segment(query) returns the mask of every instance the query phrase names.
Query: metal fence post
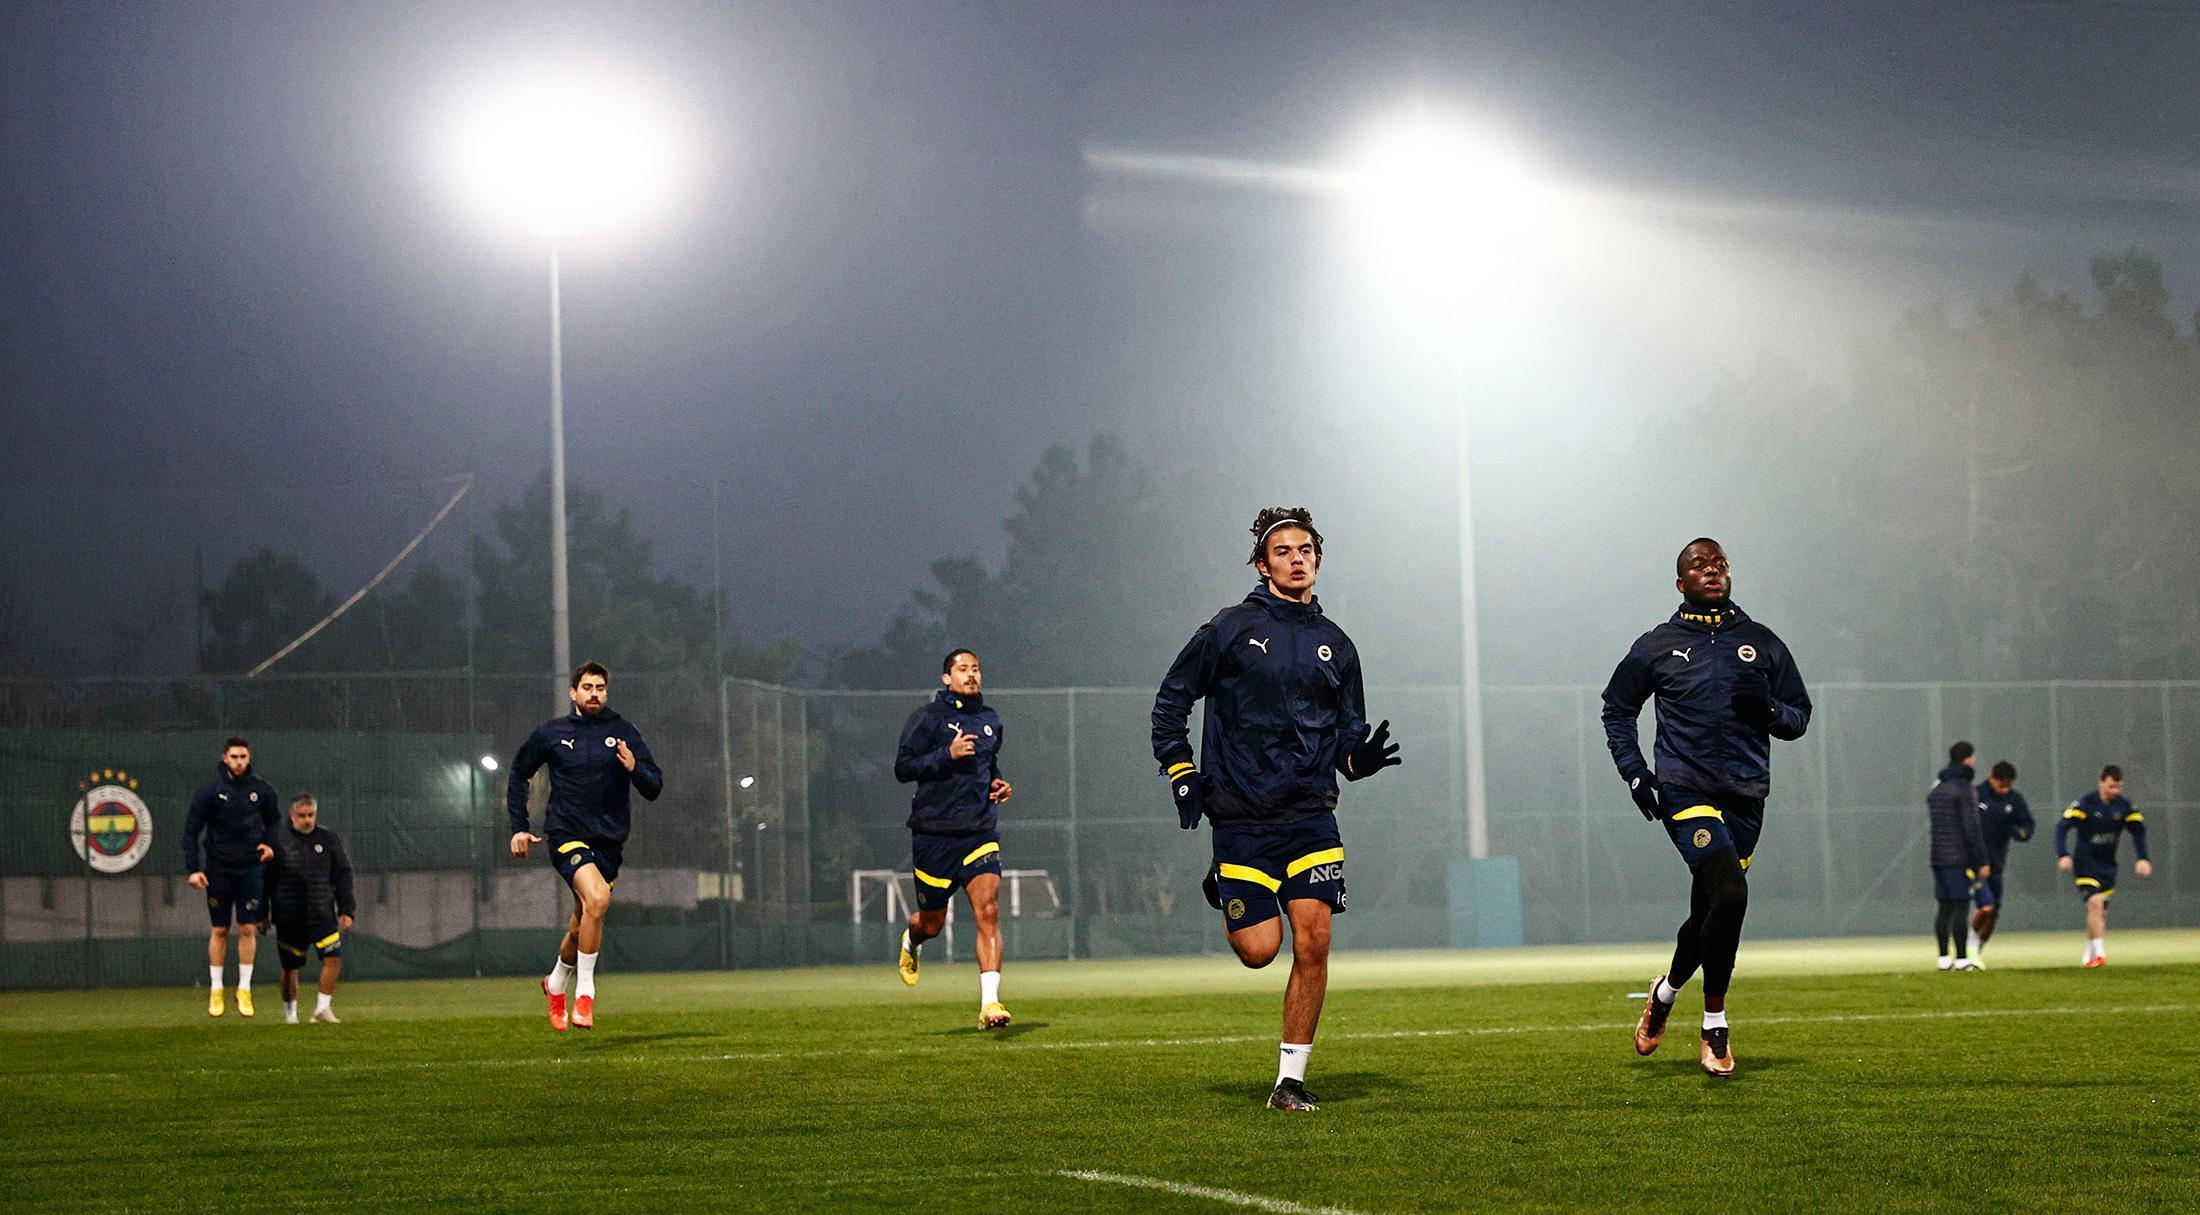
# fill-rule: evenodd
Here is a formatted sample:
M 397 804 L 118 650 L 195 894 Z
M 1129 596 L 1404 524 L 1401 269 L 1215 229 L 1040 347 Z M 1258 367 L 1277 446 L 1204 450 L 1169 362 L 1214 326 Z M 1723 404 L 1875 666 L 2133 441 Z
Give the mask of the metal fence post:
M 729 679 L 721 673 L 717 678 L 719 751 L 721 771 L 724 860 L 720 891 L 721 969 L 732 969 L 733 887 L 737 833 L 735 822 L 733 769 L 730 735 Z
M 1081 909 L 1081 875 L 1078 840 L 1078 790 L 1076 724 L 1076 688 L 1066 689 L 1067 813 L 1068 819 L 1066 849 L 1068 872 L 1065 883 L 1069 892 L 1068 925 L 1065 955 L 1070 961 L 1076 958 L 1076 939 Z

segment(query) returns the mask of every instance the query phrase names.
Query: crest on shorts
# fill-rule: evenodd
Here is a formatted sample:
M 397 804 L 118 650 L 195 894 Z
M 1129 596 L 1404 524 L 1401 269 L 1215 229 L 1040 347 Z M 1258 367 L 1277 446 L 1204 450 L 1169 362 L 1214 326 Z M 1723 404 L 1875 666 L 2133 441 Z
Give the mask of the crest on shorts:
M 1754 646 L 1747 644 L 1743 644 L 1737 649 L 1737 654 L 1741 661 L 1747 663 L 1756 661 L 1758 653 Z
M 150 810 L 137 791 L 139 782 L 124 770 L 104 769 L 92 771 L 79 784 L 80 796 L 71 810 L 70 832 L 74 848 L 92 870 L 116 875 L 134 868 L 150 850 L 153 830 Z
M 1708 828 L 1698 828 L 1694 833 L 1692 838 L 1693 846 L 1700 849 L 1708 846 L 1711 841 L 1711 834 Z
M 1238 898 L 1233 898 L 1228 901 L 1226 912 L 1227 917 L 1232 920 L 1243 919 L 1246 909 L 1243 900 Z

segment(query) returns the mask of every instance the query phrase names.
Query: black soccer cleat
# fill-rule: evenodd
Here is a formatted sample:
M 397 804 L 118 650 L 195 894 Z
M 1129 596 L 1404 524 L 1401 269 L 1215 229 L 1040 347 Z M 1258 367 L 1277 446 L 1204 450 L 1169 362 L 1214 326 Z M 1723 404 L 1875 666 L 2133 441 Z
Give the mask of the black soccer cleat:
M 1285 1078 L 1277 1083 L 1266 1103 L 1268 1108 L 1287 1111 L 1311 1112 L 1318 1111 L 1319 1106 L 1300 1080 Z
M 1701 1064 L 1708 1075 L 1715 1077 L 1727 1077 L 1733 1074 L 1735 1065 L 1730 1046 L 1730 1035 L 1727 1026 L 1703 1030 L 1701 1036 Z
M 1201 883 L 1201 887 L 1204 897 L 1213 909 L 1222 910 L 1224 905 L 1220 895 L 1218 870 L 1211 866 Z

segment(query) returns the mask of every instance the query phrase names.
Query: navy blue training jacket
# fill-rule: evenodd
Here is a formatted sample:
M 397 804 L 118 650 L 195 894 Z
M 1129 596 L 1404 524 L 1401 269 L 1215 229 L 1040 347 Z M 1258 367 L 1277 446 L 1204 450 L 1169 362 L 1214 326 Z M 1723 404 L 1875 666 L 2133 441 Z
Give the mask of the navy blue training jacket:
M 2105 804 L 2095 791 L 2084 794 L 2066 809 L 2057 824 L 2055 840 L 2058 857 L 2072 856 L 2077 873 L 2110 869 L 2117 867 L 2117 851 L 2121 833 L 2130 831 L 2138 859 L 2149 859 L 2146 832 L 2143 816 L 2126 797 L 2120 796 Z M 2067 839 L 2074 832 L 2078 837 L 2074 848 Z
M 1938 773 L 1938 781 L 1928 793 L 1927 803 L 1930 831 L 1928 863 L 1932 867 L 1957 867 L 1973 870 L 1991 861 L 1980 826 L 1980 810 L 1975 789 L 1971 782 L 1972 769 L 1962 764 L 1949 764 Z
M 549 767 L 551 791 L 546 809 L 546 833 L 623 843 L 631 830 L 630 787 L 654 802 L 663 790 L 664 777 L 639 732 L 615 711 L 605 708 L 591 718 L 576 712 L 546 722 L 530 735 L 510 764 L 507 791 L 508 820 L 513 834 L 529 830 L 528 783 L 538 769 Z M 624 741 L 637 759 L 633 772 L 626 771 L 617 756 L 617 742 Z
M 1770 789 L 1770 738 L 1794 740 L 1806 733 L 1812 708 L 1808 693 L 1786 645 L 1771 631 L 1732 604 L 1704 613 L 1683 604 L 1670 620 L 1640 636 L 1617 666 L 1603 694 L 1602 719 L 1609 749 L 1622 781 L 1652 775 L 1658 784 L 1702 794 L 1765 799 Z M 1731 701 L 1737 671 L 1748 667 L 1765 672 L 1774 719 L 1768 728 L 1745 722 L 1734 713 Z M 1637 718 L 1644 703 L 1656 696 L 1655 768 L 1645 762 L 1639 746 Z
M 894 770 L 897 781 L 917 784 L 907 822 L 909 829 L 929 834 L 967 836 L 989 833 L 997 829 L 997 806 L 988 799 L 992 781 L 1002 779 L 997 758 L 1003 741 L 1003 725 L 997 712 L 983 703 L 982 695 L 966 696 L 943 688 L 934 700 L 915 710 L 907 719 L 900 738 Z M 950 759 L 947 751 L 958 733 L 975 737 L 976 751 L 963 759 Z
M 200 857 L 200 834 L 204 832 L 207 864 L 236 868 L 259 864 L 257 846 L 270 842 L 278 813 L 276 789 L 248 767 L 242 778 L 232 779 L 225 766 L 218 766 L 215 779 L 194 794 L 187 815 L 182 842 L 185 871 L 192 874 L 204 870 Z
M 2006 798 L 1995 793 L 1989 783 L 1982 782 L 1975 788 L 1981 815 L 1981 826 L 1991 863 L 1998 869 L 2003 865 L 2009 843 L 2029 841 L 2037 825 L 2022 794 L 2013 788 Z
M 1207 815 L 1215 823 L 1295 821 L 1334 811 L 1338 798 L 1337 778 L 1351 749 L 1369 733 L 1362 676 L 1356 649 L 1346 633 L 1322 613 L 1318 600 L 1304 605 L 1277 596 L 1263 583 L 1240 603 L 1225 609 L 1194 633 L 1162 680 L 1152 713 L 1152 747 L 1165 775 L 1172 766 L 1195 761 L 1187 724 L 1194 701 L 1206 700 L 1198 766 L 1207 779 Z

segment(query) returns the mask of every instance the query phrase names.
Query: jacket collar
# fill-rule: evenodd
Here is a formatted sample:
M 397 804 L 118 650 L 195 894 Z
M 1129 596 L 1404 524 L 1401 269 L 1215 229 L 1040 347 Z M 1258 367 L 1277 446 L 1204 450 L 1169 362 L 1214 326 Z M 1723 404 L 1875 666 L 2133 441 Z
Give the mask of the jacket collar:
M 585 724 L 591 722 L 609 722 L 619 720 L 619 714 L 607 706 L 593 716 L 585 716 L 577 709 L 571 710 L 565 719 L 574 724 Z
M 1684 601 L 1671 619 L 1673 623 L 1686 625 L 1713 632 L 1734 627 L 1749 620 L 1747 614 L 1736 604 L 1730 600 L 1720 608 L 1707 611 L 1697 609 Z
M 1309 620 L 1323 615 L 1318 596 L 1303 604 L 1277 596 L 1263 580 L 1246 598 L 1245 602 L 1255 604 L 1277 619 L 1296 620 Z
M 1946 766 L 1940 771 L 1937 779 L 1942 782 L 1953 780 L 1962 780 L 1966 785 L 1970 784 L 1973 774 L 1972 769 L 1960 764 L 1951 764 Z
M 216 782 L 236 786 L 242 786 L 253 782 L 256 778 L 256 773 L 250 764 L 241 776 L 232 777 L 225 764 L 217 762 Z
M 984 708 L 982 693 L 964 695 L 944 687 L 935 695 L 938 702 L 952 709 L 967 711 L 975 711 Z

